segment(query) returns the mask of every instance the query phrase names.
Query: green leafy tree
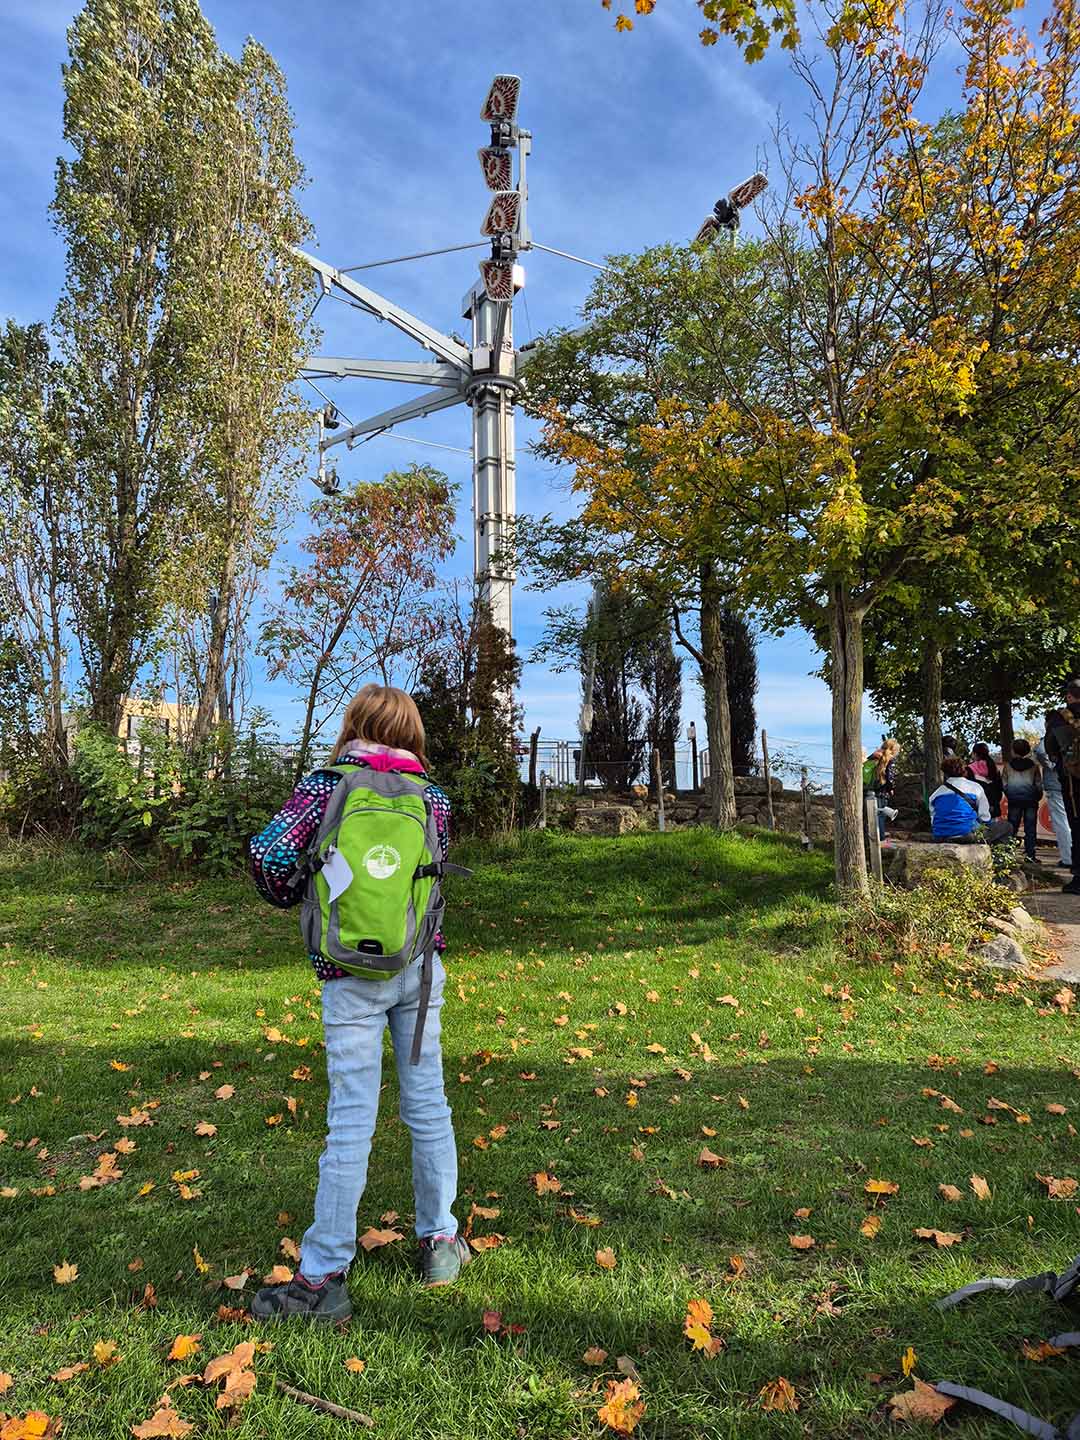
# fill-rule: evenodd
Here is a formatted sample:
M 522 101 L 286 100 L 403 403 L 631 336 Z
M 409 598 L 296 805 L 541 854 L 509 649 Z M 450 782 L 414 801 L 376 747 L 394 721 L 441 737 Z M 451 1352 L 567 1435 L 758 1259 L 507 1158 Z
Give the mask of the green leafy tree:
M 663 615 L 641 642 L 638 676 L 646 701 L 645 732 L 649 753 L 659 750 L 663 783 L 673 790 L 678 786 L 675 756 L 682 706 L 682 663 L 673 646 L 670 625 Z M 654 778 L 650 766 L 649 779 L 651 784 Z
M 454 830 L 466 833 L 493 834 L 513 826 L 520 788 L 517 737 L 520 717 L 512 701 L 522 670 L 512 640 L 491 619 L 490 610 L 481 592 L 454 585 L 444 612 L 440 644 L 425 653 L 412 693 L 425 724 L 430 773 L 447 792 L 452 805 Z
M 186 626 L 194 700 L 193 741 L 204 741 L 217 714 L 228 712 L 227 677 L 243 650 L 250 604 L 291 507 L 293 484 L 305 460 L 302 438 L 310 417 L 293 384 L 305 356 L 315 347 L 310 323 L 310 272 L 292 251 L 308 237 L 309 225 L 295 198 L 305 178 L 295 152 L 283 76 L 266 50 L 249 39 L 238 62 L 218 54 L 202 91 L 209 115 L 188 180 L 190 237 L 178 251 L 169 279 L 175 298 L 175 325 L 189 381 L 186 399 L 193 442 L 190 541 L 179 548 L 168 586 Z

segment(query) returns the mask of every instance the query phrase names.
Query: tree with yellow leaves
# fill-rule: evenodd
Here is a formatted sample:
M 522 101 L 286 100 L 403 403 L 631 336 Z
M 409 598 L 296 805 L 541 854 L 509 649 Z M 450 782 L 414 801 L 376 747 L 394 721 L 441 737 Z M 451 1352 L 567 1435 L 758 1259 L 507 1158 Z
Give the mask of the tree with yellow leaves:
M 1080 250 L 1080 153 L 1075 144 L 1080 29 L 1067 0 L 1057 0 L 1036 48 L 1001 4 L 974 0 L 952 17 L 931 2 L 916 18 L 897 11 L 857 17 L 843 4 L 817 6 L 812 43 L 795 49 L 792 65 L 809 105 L 807 136 L 781 144 L 786 191 L 767 220 L 767 241 L 741 250 L 723 323 L 742 362 L 706 409 L 674 390 L 621 443 L 575 432 L 561 413 L 549 416 L 547 444 L 572 462 L 592 525 L 637 537 L 645 524 L 675 536 L 690 529 L 731 562 L 738 598 L 779 627 L 797 620 L 827 640 L 832 706 L 837 881 L 844 893 L 866 888 L 860 784 L 864 617 L 873 605 L 927 573 L 947 572 L 958 602 L 983 591 L 987 565 L 1009 550 L 1020 567 L 1040 538 L 1071 528 L 1080 512 L 1077 267 Z M 944 29 L 966 57 L 958 114 L 935 124 L 917 117 Z

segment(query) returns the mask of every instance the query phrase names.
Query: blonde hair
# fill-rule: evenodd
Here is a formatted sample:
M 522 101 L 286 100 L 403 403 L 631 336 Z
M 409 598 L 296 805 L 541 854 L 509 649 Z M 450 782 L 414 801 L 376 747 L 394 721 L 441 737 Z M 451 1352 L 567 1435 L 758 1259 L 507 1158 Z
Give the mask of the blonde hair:
M 877 759 L 877 763 L 875 768 L 876 784 L 884 781 L 889 762 L 897 757 L 900 751 L 899 743 L 894 737 L 885 740 L 879 751 L 875 752 Z
M 412 752 L 426 769 L 427 765 L 425 731 L 420 713 L 411 696 L 398 688 L 371 683 L 362 687 L 346 706 L 341 729 L 330 755 L 330 763 L 334 763 L 345 746 L 353 739 Z

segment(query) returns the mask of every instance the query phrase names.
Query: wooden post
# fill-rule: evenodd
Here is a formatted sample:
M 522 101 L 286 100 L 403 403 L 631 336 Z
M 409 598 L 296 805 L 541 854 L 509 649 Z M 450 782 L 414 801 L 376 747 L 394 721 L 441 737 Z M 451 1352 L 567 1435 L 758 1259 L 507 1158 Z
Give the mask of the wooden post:
M 804 850 L 812 849 L 810 794 L 807 768 L 803 765 L 801 773 L 801 785 L 803 832 L 801 838 L 802 846 Z
M 878 883 L 883 883 L 883 869 L 881 844 L 878 820 L 877 798 L 871 791 L 864 796 L 868 852 L 868 870 Z
M 540 798 L 540 809 L 539 828 L 543 829 L 547 829 L 547 801 L 548 777 L 546 771 L 542 771 L 539 778 Z
M 537 785 L 537 768 L 538 742 L 542 727 L 537 726 L 530 736 L 528 782 L 531 788 Z
M 762 729 L 761 736 L 763 756 L 763 769 L 766 786 L 768 827 L 771 831 L 775 831 L 776 827 L 775 816 L 771 786 L 771 774 L 766 730 Z
M 665 832 L 665 819 L 663 781 L 659 748 L 653 748 L 653 768 L 657 791 L 658 809 L 657 813 L 658 823 L 658 831 Z

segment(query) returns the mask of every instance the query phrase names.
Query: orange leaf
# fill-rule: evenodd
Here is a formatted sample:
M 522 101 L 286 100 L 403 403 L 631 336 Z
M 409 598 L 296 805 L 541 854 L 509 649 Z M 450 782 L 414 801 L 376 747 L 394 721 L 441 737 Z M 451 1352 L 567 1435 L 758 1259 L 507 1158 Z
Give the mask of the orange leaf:
M 13 1378 L 11 1374 L 6 1372 L 0 1372 L 0 1395 L 5 1394 L 11 1387 L 13 1383 Z
M 53 1267 L 54 1282 L 58 1284 L 71 1284 L 78 1278 L 78 1265 L 65 1261 Z
M 227 1100 L 232 1098 L 235 1094 L 235 1088 L 229 1084 L 224 1084 L 215 1091 L 215 1097 L 221 1100 Z
M 806 1251 L 814 1247 L 815 1241 L 813 1237 L 809 1235 L 794 1234 L 789 1236 L 789 1244 L 793 1249 L 801 1251 Z
M 356 1374 L 362 1373 L 366 1367 L 365 1361 L 356 1356 L 351 1356 L 344 1361 L 344 1367 L 350 1372 Z
M 209 1122 L 201 1121 L 194 1128 L 194 1132 L 197 1136 L 204 1137 L 214 1137 L 217 1133 L 217 1126 Z
M 718 1168 L 727 1163 L 724 1158 L 716 1154 L 706 1147 L 703 1147 L 700 1152 L 697 1158 L 697 1163 L 701 1168 L 714 1169 Z
M 263 1277 L 264 1283 L 268 1285 L 287 1284 L 293 1279 L 294 1272 L 287 1266 L 280 1264 L 273 1266 L 269 1273 Z
M 952 1232 L 944 1232 L 933 1228 L 919 1227 L 913 1231 L 916 1238 L 931 1240 L 937 1248 L 948 1248 L 963 1240 L 963 1235 Z
M 201 1334 L 179 1334 L 174 1340 L 167 1358 L 174 1361 L 184 1360 L 197 1353 L 200 1347 Z
M 1070 1199 L 1075 1197 L 1080 1186 L 1075 1178 L 1070 1177 L 1056 1178 L 1036 1173 L 1036 1178 L 1046 1186 L 1049 1198 L 1062 1199 Z
M 956 1202 L 962 1199 L 962 1191 L 956 1186 L 949 1184 L 939 1184 L 938 1187 L 939 1194 L 946 1200 L 950 1202 Z
M 1042 1341 L 1036 1344 L 1024 1341 L 1021 1348 L 1023 1356 L 1030 1361 L 1040 1362 L 1046 1359 L 1060 1356 L 1066 1353 L 1064 1349 L 1054 1345 L 1047 1341 Z
M 372 1227 L 359 1237 L 359 1244 L 367 1252 L 404 1239 L 402 1232 L 392 1228 L 379 1229 Z
M 881 1179 L 872 1179 L 867 1181 L 864 1187 L 865 1193 L 876 1195 L 894 1195 L 899 1192 L 899 1183 Z
M 498 1232 L 487 1235 L 470 1237 L 468 1242 L 473 1250 L 478 1253 L 497 1248 L 506 1242 L 506 1237 Z
M 76 1364 L 62 1368 L 53 1374 L 50 1378 L 54 1381 L 64 1383 L 71 1379 L 78 1374 L 82 1373 L 90 1369 L 88 1362 L 77 1362 Z
M 610 1270 L 614 1269 L 617 1263 L 615 1254 L 613 1250 L 609 1248 L 601 1248 L 596 1251 L 595 1258 L 597 1265 L 603 1268 Z
M 562 1184 L 556 1177 L 545 1172 L 538 1172 L 531 1177 L 531 1182 L 537 1194 L 542 1195 L 561 1192 Z
M 165 1396 L 165 1401 L 148 1420 L 131 1427 L 131 1433 L 138 1440 L 155 1440 L 155 1437 L 174 1437 L 174 1440 L 181 1440 L 193 1430 L 193 1424 L 182 1419 Z
M 972 1174 L 969 1181 L 971 1188 L 977 1199 L 982 1200 L 988 1200 L 992 1198 L 992 1192 L 985 1178 L 976 1174 Z
M 232 1276 L 224 1277 L 222 1284 L 226 1287 L 235 1290 L 243 1290 L 246 1285 L 250 1271 L 246 1270 Z
M 875 1238 L 881 1227 L 882 1221 L 880 1216 L 876 1214 L 871 1214 L 865 1218 L 860 1227 L 860 1231 L 866 1238 Z
M 621 1434 L 631 1434 L 644 1414 L 646 1405 L 640 1399 L 640 1392 L 637 1384 L 628 1379 L 620 1381 L 608 1381 L 605 1404 L 598 1410 L 598 1417 L 602 1424 Z
M 913 1377 L 913 1390 L 896 1394 L 889 1400 L 890 1416 L 893 1420 L 934 1424 L 940 1421 L 944 1414 L 956 1404 L 955 1398 L 941 1395 L 932 1385 Z
M 759 1392 L 763 1410 L 769 1411 L 788 1412 L 797 1411 L 800 1406 L 792 1384 L 782 1376 L 764 1385 Z
M 608 1352 L 599 1347 L 592 1346 L 585 1351 L 582 1358 L 584 1363 L 591 1366 L 601 1366 L 607 1358 Z

